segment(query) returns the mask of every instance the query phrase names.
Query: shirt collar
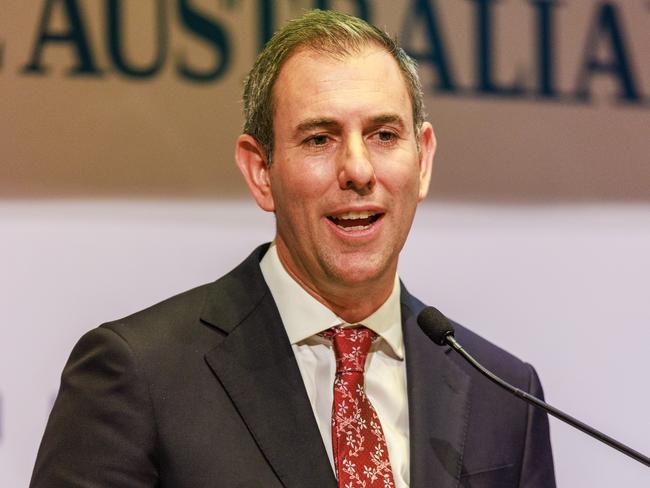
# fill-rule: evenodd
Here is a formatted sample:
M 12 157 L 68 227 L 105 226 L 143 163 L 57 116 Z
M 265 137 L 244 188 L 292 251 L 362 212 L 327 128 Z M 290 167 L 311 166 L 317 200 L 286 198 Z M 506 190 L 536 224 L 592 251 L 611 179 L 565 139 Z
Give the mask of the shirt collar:
M 293 345 L 299 343 L 323 331 L 335 326 L 353 325 L 346 322 L 307 292 L 290 276 L 280 261 L 275 244 L 273 242 L 260 263 L 261 271 L 274 299 L 290 341 Z M 404 347 L 401 323 L 400 286 L 398 276 L 396 275 L 392 292 L 384 303 L 373 313 L 368 317 L 360 322 L 384 339 L 398 358 L 403 360 L 404 354 Z

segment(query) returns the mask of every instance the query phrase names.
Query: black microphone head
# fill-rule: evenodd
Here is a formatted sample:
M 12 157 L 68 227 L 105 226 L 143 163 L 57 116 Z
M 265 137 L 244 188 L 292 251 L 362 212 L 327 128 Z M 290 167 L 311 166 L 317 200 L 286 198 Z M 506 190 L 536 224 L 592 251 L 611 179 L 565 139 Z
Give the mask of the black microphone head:
M 438 310 L 431 306 L 426 306 L 419 314 L 417 318 L 418 324 L 425 334 L 435 343 L 439 345 L 445 345 L 447 336 L 454 336 L 454 329 L 449 319 Z

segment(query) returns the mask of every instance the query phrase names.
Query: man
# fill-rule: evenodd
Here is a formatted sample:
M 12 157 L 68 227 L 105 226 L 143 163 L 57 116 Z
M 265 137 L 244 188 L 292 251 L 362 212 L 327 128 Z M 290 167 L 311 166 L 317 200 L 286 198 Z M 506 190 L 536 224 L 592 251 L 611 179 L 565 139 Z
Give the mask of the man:
M 154 487 L 335 487 L 408 487 L 553 487 L 554 481 L 546 417 L 491 385 L 445 349 L 430 343 L 414 322 L 423 306 L 397 280 L 397 262 L 419 201 L 427 195 L 435 146 L 433 127 L 424 120 L 421 91 L 414 64 L 388 36 L 358 19 L 333 12 L 313 11 L 292 22 L 273 37 L 256 62 L 245 84 L 245 130 L 236 143 L 236 161 L 259 207 L 276 215 L 275 242 L 258 248 L 240 266 L 222 278 L 119 321 L 106 324 L 82 337 L 63 372 L 61 389 L 50 418 L 36 464 L 31 486 Z M 520 388 L 540 396 L 542 391 L 533 369 L 458 325 L 457 336 L 489 367 Z

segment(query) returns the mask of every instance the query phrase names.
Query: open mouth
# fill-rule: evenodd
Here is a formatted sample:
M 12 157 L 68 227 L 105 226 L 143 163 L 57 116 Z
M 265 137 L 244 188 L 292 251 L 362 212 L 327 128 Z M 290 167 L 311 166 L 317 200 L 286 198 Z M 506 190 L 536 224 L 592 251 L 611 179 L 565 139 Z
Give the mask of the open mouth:
M 368 211 L 361 211 L 359 212 L 349 212 L 334 216 L 327 216 L 328 219 L 340 228 L 346 231 L 354 231 L 367 229 L 384 215 L 383 213 L 376 213 Z

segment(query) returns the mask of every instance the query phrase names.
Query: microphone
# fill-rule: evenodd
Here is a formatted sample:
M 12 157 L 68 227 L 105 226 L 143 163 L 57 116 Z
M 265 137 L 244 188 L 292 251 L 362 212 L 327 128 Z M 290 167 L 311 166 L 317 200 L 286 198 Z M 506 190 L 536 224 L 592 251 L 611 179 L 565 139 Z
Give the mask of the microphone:
M 449 319 L 434 307 L 428 306 L 421 311 L 417 318 L 418 324 L 424 333 L 437 345 L 447 345 L 462 356 L 470 365 L 493 382 L 519 398 L 545 411 L 549 414 L 617 450 L 650 468 L 650 458 L 580 421 L 522 390 L 511 385 L 485 368 L 468 353 L 463 348 L 454 338 L 454 329 Z

